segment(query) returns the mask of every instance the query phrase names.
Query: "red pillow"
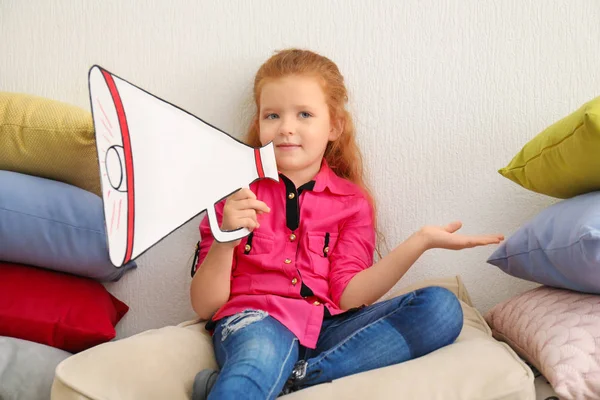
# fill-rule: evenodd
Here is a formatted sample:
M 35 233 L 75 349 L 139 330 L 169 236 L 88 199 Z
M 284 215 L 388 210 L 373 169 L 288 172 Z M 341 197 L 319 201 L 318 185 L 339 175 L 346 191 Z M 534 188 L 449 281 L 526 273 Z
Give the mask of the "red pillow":
M 0 336 L 9 336 L 44 344 L 75 353 L 111 340 L 116 336 L 114 327 L 129 310 L 128 306 L 110 294 L 102 284 L 93 280 L 63 273 L 23 265 L 0 262 Z

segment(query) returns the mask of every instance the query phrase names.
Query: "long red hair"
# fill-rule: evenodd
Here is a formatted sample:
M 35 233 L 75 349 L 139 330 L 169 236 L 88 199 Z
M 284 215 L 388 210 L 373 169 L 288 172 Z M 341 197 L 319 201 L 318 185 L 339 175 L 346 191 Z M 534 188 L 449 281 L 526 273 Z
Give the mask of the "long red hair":
M 359 186 L 363 191 L 372 208 L 375 227 L 377 233 L 376 208 L 375 201 L 370 188 L 365 179 L 362 154 L 356 142 L 354 125 L 350 114 L 347 110 L 348 95 L 343 76 L 335 63 L 328 58 L 311 51 L 299 49 L 288 49 L 277 52 L 260 67 L 255 76 L 253 94 L 256 110 L 245 138 L 247 144 L 254 147 L 260 147 L 258 114 L 260 109 L 260 96 L 263 85 L 270 80 L 293 75 L 312 76 L 318 79 L 324 92 L 329 109 L 331 121 L 341 122 L 343 130 L 338 139 L 327 144 L 324 157 L 331 169 L 339 176 L 349 180 Z M 380 256 L 379 245 L 376 250 Z

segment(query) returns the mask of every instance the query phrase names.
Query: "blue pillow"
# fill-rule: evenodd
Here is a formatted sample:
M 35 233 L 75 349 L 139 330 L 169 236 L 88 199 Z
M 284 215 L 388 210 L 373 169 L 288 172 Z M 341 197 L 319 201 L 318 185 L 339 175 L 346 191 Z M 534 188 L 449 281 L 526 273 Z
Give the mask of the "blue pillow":
M 30 265 L 73 274 L 99 281 L 118 281 L 126 271 L 136 267 L 134 260 L 120 268 L 114 267 L 110 261 L 106 241 L 104 215 L 102 199 L 95 194 L 68 184 L 52 180 L 9 171 L 0 170 L 0 261 L 10 262 Z
M 590 293 L 600 294 L 600 192 L 592 192 L 558 202 L 545 209 L 510 236 L 489 258 L 487 262 L 498 267 L 507 274 L 520 278 L 550 286 Z

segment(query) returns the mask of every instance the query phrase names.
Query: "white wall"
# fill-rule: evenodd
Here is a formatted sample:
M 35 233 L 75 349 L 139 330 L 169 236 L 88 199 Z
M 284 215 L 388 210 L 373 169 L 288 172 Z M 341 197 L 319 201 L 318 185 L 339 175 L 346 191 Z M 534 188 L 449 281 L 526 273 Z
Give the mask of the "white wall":
M 514 232 L 520 224 L 554 201 L 550 198 L 525 191 L 497 173 L 532 136 L 600 93 L 600 2 L 593 0 L 540 0 L 334 1 L 140 1 L 34 1 L 0 0 L 0 89 L 50 97 L 89 109 L 87 71 L 94 62 L 235 135 L 244 131 L 253 72 L 274 50 L 294 46 L 313 49 L 334 59 L 346 76 L 361 143 L 379 203 L 379 214 L 389 246 L 393 246 L 424 224 L 444 224 L 458 218 L 464 222 L 464 233 Z M 133 308 L 119 326 L 119 337 L 162 325 L 177 323 L 193 316 L 188 303 L 189 267 L 197 234 L 198 217 L 139 258 L 139 269 L 108 288 Z M 508 276 L 484 262 L 494 246 L 457 252 L 433 251 L 422 257 L 399 284 L 404 285 L 423 278 L 461 274 L 480 311 L 534 285 Z

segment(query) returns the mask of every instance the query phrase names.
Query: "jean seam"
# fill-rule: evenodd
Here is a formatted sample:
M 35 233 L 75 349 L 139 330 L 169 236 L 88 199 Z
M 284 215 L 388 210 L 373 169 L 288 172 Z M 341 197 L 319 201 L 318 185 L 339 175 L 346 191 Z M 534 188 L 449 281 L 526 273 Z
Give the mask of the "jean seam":
M 291 345 L 285 358 L 277 378 L 275 382 L 271 388 L 267 396 L 267 399 L 269 399 L 278 383 L 282 375 L 284 367 L 285 367 L 286 363 L 289 358 L 291 354 L 295 344 L 298 339 L 294 338 L 291 343 Z
M 225 356 L 224 363 L 223 361 L 223 366 L 225 366 L 227 364 L 228 360 L 228 354 L 226 346 L 225 347 L 222 340 L 219 340 L 220 344 L 219 344 L 221 347 Z M 221 324 L 221 331 L 219 337 L 220 335 L 222 339 L 222 333 L 223 327 Z M 215 357 L 216 359 L 216 355 L 215 353 Z M 219 369 L 220 371 L 220 368 Z
M 382 321 L 383 320 L 396 312 L 402 309 L 407 305 L 413 300 L 415 296 L 414 292 L 413 292 L 405 303 L 400 306 L 389 313 L 376 320 L 357 331 L 330 349 L 316 357 L 317 361 L 311 364 L 313 365 L 317 365 L 323 361 L 327 357 L 332 353 L 337 350 L 353 338 L 360 333 Z M 408 349 L 412 359 L 412 352 L 409 346 Z M 398 334 L 402 335 L 399 331 Z M 309 363 L 309 367 L 312 365 Z

